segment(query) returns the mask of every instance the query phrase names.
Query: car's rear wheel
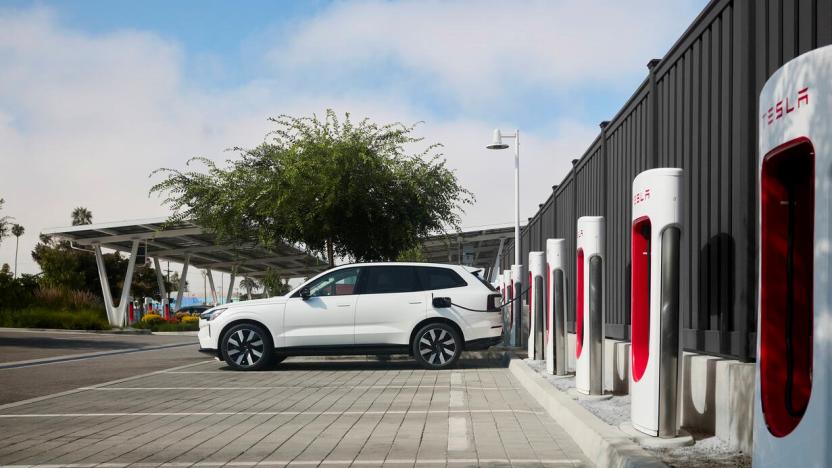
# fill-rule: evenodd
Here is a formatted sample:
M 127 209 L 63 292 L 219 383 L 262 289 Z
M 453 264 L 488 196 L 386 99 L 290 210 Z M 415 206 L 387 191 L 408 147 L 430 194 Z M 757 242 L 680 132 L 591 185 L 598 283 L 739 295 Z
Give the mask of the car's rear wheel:
M 252 371 L 259 370 L 273 362 L 274 350 L 269 334 L 260 326 L 248 323 L 243 323 L 233 327 L 226 332 L 222 339 L 221 350 L 224 361 L 235 370 Z
M 462 351 L 463 342 L 459 333 L 450 325 L 438 322 L 427 324 L 416 332 L 412 345 L 413 355 L 422 367 L 429 369 L 441 369 L 449 367 L 456 363 Z

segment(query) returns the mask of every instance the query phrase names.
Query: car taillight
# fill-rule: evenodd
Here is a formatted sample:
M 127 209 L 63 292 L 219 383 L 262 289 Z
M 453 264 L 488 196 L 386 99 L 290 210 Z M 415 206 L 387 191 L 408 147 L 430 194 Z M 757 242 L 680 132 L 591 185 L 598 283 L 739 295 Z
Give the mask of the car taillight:
M 499 294 L 491 294 L 488 298 L 487 306 L 487 310 L 494 312 L 499 312 L 502 301 L 501 302 L 502 296 Z

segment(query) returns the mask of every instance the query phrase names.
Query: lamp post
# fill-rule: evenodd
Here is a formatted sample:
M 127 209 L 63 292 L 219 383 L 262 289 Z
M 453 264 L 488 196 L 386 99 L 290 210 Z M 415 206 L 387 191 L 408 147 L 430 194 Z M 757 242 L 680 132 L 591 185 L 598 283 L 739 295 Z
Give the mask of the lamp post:
M 517 281 L 513 285 L 514 297 L 519 298 L 523 290 L 522 286 L 525 276 L 521 259 L 522 245 L 520 233 L 519 168 L 519 147 L 520 145 L 519 130 L 515 130 L 514 135 L 502 135 L 500 129 L 495 129 L 493 133 L 493 139 L 491 144 L 486 146 L 487 149 L 491 149 L 498 150 L 507 149 L 509 145 L 503 142 L 503 138 L 515 139 L 514 168 L 515 223 L 514 244 L 514 254 L 515 260 L 511 270 L 517 269 L 517 278 L 513 278 L 513 281 Z M 506 336 L 506 344 L 510 346 L 522 346 L 522 340 L 522 299 L 511 305 L 512 309 L 516 311 L 513 315 L 513 322 L 510 326 L 510 330 Z
M 521 256 L 520 220 L 519 183 L 519 149 L 520 143 L 519 134 L 519 130 L 515 130 L 515 133 L 511 135 L 503 135 L 499 129 L 495 129 L 493 133 L 493 142 L 485 147 L 488 149 L 497 150 L 507 149 L 509 145 L 503 142 L 503 139 L 515 139 L 514 169 L 514 187 L 515 209 L 515 239 L 514 243 L 515 249 L 515 260 L 514 264 L 518 265 L 522 265 Z

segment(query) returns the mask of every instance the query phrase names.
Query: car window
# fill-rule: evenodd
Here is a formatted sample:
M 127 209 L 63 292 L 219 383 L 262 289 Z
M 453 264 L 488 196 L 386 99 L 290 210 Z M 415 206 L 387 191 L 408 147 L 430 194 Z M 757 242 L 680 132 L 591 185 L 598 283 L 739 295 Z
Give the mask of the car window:
M 407 266 L 375 266 L 365 269 L 366 279 L 362 288 L 362 294 L 371 294 L 396 293 L 417 291 L 420 289 L 416 275 L 413 267 Z
M 423 290 L 443 289 L 468 286 L 463 278 L 453 270 L 447 268 L 433 267 L 415 267 Z
M 319 278 L 309 285 L 310 297 L 338 296 L 354 294 L 359 272 L 359 268 L 347 268 L 334 271 Z

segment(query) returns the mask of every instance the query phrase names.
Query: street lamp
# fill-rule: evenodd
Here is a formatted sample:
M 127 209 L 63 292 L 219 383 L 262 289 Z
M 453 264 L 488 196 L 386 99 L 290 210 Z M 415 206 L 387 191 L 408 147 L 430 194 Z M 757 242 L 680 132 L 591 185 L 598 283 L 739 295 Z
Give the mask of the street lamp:
M 515 133 L 511 135 L 502 135 L 500 129 L 495 129 L 493 133 L 493 138 L 492 143 L 486 146 L 487 149 L 498 150 L 506 149 L 510 146 L 503 142 L 503 138 L 515 140 L 514 169 L 514 184 L 515 206 L 515 240 L 514 244 L 515 250 L 515 260 L 514 264 L 522 266 L 521 257 L 520 216 L 519 211 L 519 151 L 520 142 L 519 135 L 519 130 L 515 130 Z

